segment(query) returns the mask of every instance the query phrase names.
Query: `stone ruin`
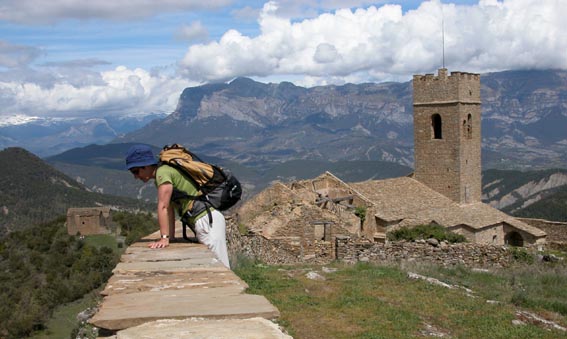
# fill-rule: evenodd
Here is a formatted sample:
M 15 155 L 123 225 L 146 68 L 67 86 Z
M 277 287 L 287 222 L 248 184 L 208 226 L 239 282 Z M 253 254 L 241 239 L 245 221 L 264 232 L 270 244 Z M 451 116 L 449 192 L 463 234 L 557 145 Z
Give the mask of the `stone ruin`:
M 112 222 L 111 211 L 110 207 L 90 207 L 88 208 L 69 208 L 67 212 L 66 227 L 69 235 L 75 235 L 79 234 L 83 236 L 87 235 L 104 234 L 110 234 L 111 232 Z

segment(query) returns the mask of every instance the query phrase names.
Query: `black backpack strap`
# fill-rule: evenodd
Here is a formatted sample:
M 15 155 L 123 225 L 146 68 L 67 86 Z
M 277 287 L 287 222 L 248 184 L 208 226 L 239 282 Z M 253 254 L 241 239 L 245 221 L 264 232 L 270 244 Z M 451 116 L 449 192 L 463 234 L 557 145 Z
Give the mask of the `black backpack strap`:
M 195 235 L 196 237 L 197 235 L 195 225 L 188 221 L 188 219 L 192 216 L 188 213 L 187 213 L 181 217 L 183 236 L 184 239 L 191 242 L 192 241 L 187 235 L 187 228 L 190 228 Z M 210 209 L 207 205 L 206 209 L 209 220 L 210 227 L 213 227 L 212 223 L 213 219 L 212 218 L 212 214 Z
M 194 240 L 193 240 L 187 236 L 187 228 L 191 229 L 192 231 L 195 235 L 196 237 L 196 231 L 194 225 L 188 221 L 189 216 L 187 215 L 185 215 L 181 217 L 182 226 L 183 236 L 184 239 L 190 242 L 194 242 Z

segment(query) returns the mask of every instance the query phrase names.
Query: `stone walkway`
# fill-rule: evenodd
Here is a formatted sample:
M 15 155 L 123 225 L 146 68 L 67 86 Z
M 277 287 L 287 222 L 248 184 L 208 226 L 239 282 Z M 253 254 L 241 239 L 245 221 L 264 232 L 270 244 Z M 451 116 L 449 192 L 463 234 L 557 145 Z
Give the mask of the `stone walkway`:
M 151 235 L 132 245 L 126 250 L 103 291 L 104 298 L 98 312 L 90 319 L 90 323 L 111 333 L 106 338 L 116 339 L 139 338 L 219 338 L 252 338 L 265 339 L 280 338 L 291 339 L 269 320 L 279 317 L 279 312 L 264 296 L 245 294 L 246 283 L 218 261 L 206 246 L 182 241 L 174 242 L 164 249 L 149 249 L 148 243 L 159 238 L 159 232 Z

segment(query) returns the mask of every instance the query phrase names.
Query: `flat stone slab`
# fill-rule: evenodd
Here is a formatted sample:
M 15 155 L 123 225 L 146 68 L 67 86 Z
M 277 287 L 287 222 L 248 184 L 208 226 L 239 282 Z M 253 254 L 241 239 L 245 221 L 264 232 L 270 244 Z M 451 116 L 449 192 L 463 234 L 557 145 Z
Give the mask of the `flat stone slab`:
M 135 327 L 120 331 L 116 335 L 116 339 L 172 339 L 170 338 L 183 339 L 211 338 L 220 339 L 294 339 L 290 336 L 283 333 L 277 325 L 270 321 L 263 318 L 252 318 L 243 320 L 202 320 L 196 319 L 174 320 L 160 320 L 148 323 Z
M 101 308 L 89 322 L 95 326 L 110 330 L 118 330 L 133 327 L 151 321 L 162 319 L 181 319 L 196 317 L 211 319 L 226 318 L 233 318 L 242 319 L 256 317 L 271 319 L 279 316 L 279 312 L 264 296 L 245 294 L 237 294 L 234 288 L 228 287 L 206 289 L 194 289 L 151 291 L 127 294 L 115 294 L 104 298 Z
M 185 260 L 169 261 L 134 262 L 120 263 L 117 265 L 113 271 L 114 274 L 125 274 L 139 272 L 176 272 L 180 273 L 184 272 L 205 271 L 228 271 L 230 270 L 217 259 L 213 257 L 209 257 L 207 258 L 194 258 Z
M 152 249 L 145 246 L 141 246 L 129 247 L 121 257 L 121 262 L 157 261 L 174 261 L 179 260 L 215 258 L 214 254 L 204 245 L 198 244 L 170 244 L 170 247 L 159 249 Z
M 238 292 L 242 292 L 249 286 L 231 271 L 199 271 L 187 273 L 151 272 L 136 272 L 132 274 L 123 274 L 113 275 L 108 281 L 105 288 L 101 293 L 103 295 L 124 294 L 151 291 L 174 290 L 197 288 L 207 288 L 232 287 Z

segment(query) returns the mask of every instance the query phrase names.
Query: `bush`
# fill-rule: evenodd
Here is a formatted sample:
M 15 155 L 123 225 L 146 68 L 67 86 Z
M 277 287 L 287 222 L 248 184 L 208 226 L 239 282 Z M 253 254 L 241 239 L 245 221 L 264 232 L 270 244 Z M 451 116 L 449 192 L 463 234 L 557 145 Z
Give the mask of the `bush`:
M 149 213 L 141 213 L 137 214 L 126 212 L 115 212 L 113 215 L 113 220 L 120 225 L 121 235 L 126 237 L 125 242 L 126 245 L 130 245 L 145 236 L 159 229 L 156 218 Z
M 247 235 L 249 233 L 249 229 L 248 228 L 245 224 L 239 223 L 238 226 L 238 230 L 240 235 Z
M 442 226 L 434 224 L 427 225 L 420 225 L 412 228 L 404 227 L 388 233 L 388 239 L 392 241 L 406 240 L 407 241 L 414 241 L 420 239 L 428 239 L 433 238 L 439 241 L 446 241 L 450 243 L 457 243 L 466 242 L 466 238 L 462 235 L 457 234 L 448 230 Z
M 67 230 L 64 224 L 66 217 L 62 217 L 49 223 L 30 226 L 24 230 L 15 231 L 2 238 L 3 250 L 9 254 L 6 260 L 0 258 L 0 301 L 0 337 L 10 339 L 27 337 L 34 331 L 44 329 L 46 321 L 56 306 L 75 300 L 105 282 L 110 276 L 118 260 L 113 250 L 107 247 L 98 248 L 67 234 Z
M 366 216 L 366 207 L 356 207 L 355 210 L 354 214 L 358 217 L 360 218 L 361 224 L 364 223 Z
M 514 260 L 521 263 L 525 263 L 530 264 L 534 263 L 534 256 L 524 249 L 525 248 L 512 247 L 509 249 Z

